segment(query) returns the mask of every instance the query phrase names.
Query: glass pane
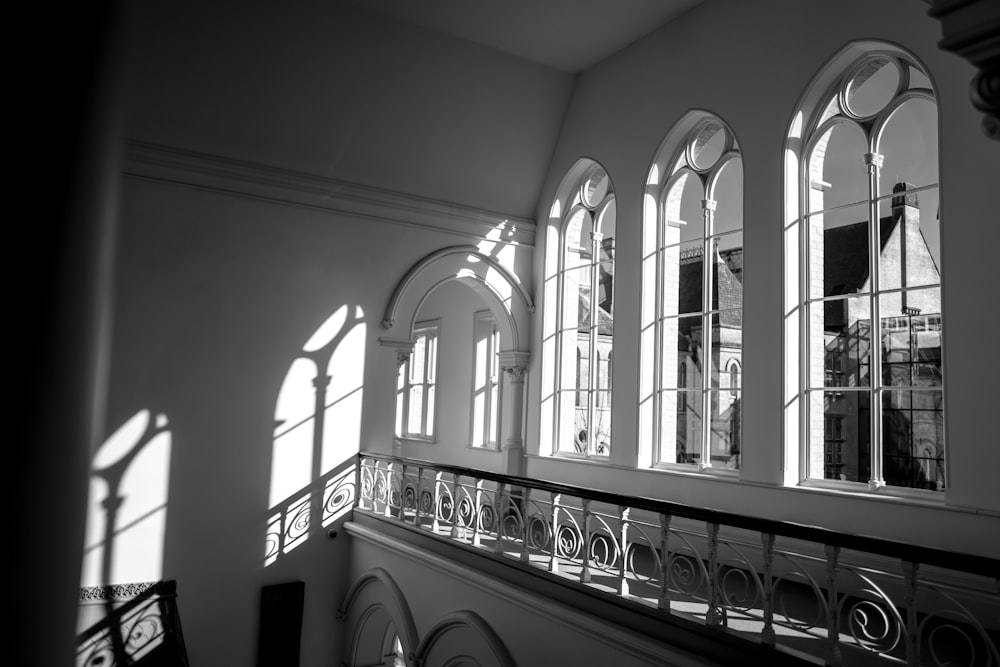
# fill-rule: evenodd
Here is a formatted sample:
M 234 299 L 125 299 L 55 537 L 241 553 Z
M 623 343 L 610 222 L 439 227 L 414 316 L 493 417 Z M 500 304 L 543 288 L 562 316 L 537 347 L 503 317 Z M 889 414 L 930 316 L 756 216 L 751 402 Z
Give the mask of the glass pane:
M 613 200 L 601 216 L 600 227 L 603 235 L 598 252 L 599 265 L 597 290 L 598 290 L 597 302 L 600 308 L 608 315 L 607 324 L 609 329 L 613 310 L 615 263 L 615 205 Z M 610 334 L 610 330 L 605 333 Z
M 894 195 L 887 195 L 879 200 L 880 219 L 879 228 L 881 247 L 879 270 L 879 286 L 881 290 L 940 284 L 940 244 L 939 221 L 937 217 L 937 188 L 916 193 L 905 191 L 906 184 L 899 184 L 900 191 Z M 933 201 L 930 208 L 923 207 L 923 202 Z
M 714 189 L 713 196 L 717 203 L 714 219 L 715 234 L 741 229 L 743 225 L 743 170 L 742 159 L 729 159 L 722 168 L 720 172 Z
M 884 57 L 877 57 L 869 60 L 860 68 L 847 85 L 846 94 L 847 105 L 851 112 L 858 116 L 864 117 L 872 115 L 883 109 L 895 95 L 900 79 L 900 72 L 894 61 Z
M 818 388 L 819 368 L 823 370 L 822 387 L 847 387 L 868 386 L 870 382 L 870 333 L 871 327 L 870 302 L 867 296 L 844 298 L 810 304 L 810 323 L 812 342 L 810 348 L 811 388 Z M 821 334 L 816 327 L 819 321 L 823 322 Z
M 824 391 L 812 393 L 812 433 L 811 444 L 812 450 L 810 475 L 818 478 L 820 470 L 816 464 L 822 461 L 822 478 L 866 483 L 870 477 L 870 394 L 866 391 Z
M 810 298 L 865 292 L 870 290 L 868 203 L 810 216 L 806 218 L 809 250 L 809 290 Z
M 860 128 L 852 122 L 838 122 L 825 132 L 814 146 L 808 162 L 810 178 L 807 211 L 812 212 L 868 201 L 868 174 L 864 156 L 868 152 L 868 142 Z
M 704 243 L 700 240 L 665 248 L 661 251 L 662 263 L 662 289 L 661 314 L 665 316 L 679 314 L 700 312 L 702 308 L 703 258 Z
M 418 384 L 411 386 L 410 391 L 408 410 L 407 433 L 412 434 L 421 434 L 421 425 L 423 405 L 424 388 L 423 385 Z
M 942 360 L 941 351 L 942 321 L 940 312 L 923 313 L 914 304 L 925 305 L 939 298 L 939 289 L 913 290 L 880 296 L 882 334 L 881 349 L 883 368 L 883 386 L 915 386 L 919 387 L 942 386 Z M 910 305 L 905 306 L 907 314 L 900 314 L 904 300 Z
M 710 450 L 713 468 L 739 469 L 740 465 L 741 431 L 741 400 L 740 391 L 711 391 L 712 424 L 710 438 Z
M 427 387 L 427 398 L 425 435 L 431 438 L 434 434 L 435 406 L 435 387 L 431 385 Z
M 716 388 L 729 385 L 729 371 L 734 365 L 739 366 L 742 362 L 742 309 L 737 308 L 722 311 L 712 315 L 712 348 L 710 352 L 711 386 Z
M 598 166 L 593 166 L 589 171 L 584 182 L 581 187 L 581 198 L 584 204 L 590 208 L 597 206 L 604 198 L 608 192 L 610 184 L 607 172 L 602 168 Z
M 592 445 L 590 453 L 602 456 L 610 455 L 611 443 L 611 399 L 610 392 L 600 391 L 595 395 L 596 405 L 594 416 L 595 422 L 591 431 L 591 437 Z
M 425 365 L 427 340 L 425 336 L 419 335 L 416 339 L 409 367 L 410 369 L 410 383 L 416 383 L 423 382 L 423 377 Z
M 944 458 L 943 403 L 941 390 L 889 390 L 882 393 L 883 473 L 886 483 L 890 485 L 924 489 L 943 490 L 945 482 Z
M 701 238 L 704 234 L 704 216 L 701 201 L 705 197 L 700 177 L 686 170 L 671 185 L 664 203 L 664 218 L 666 222 L 661 230 L 662 236 L 660 246 L 666 246 Z
M 727 134 L 723 127 L 718 122 L 710 120 L 703 124 L 697 131 L 690 147 L 692 165 L 700 169 L 707 169 L 714 165 L 724 152 L 726 148 Z
M 591 266 L 586 264 L 563 272 L 563 298 L 561 327 L 563 331 L 589 331 L 591 325 L 590 310 L 591 306 L 590 291 Z
M 701 346 L 702 334 L 702 319 L 699 315 L 694 317 L 668 318 L 661 322 L 662 332 L 660 387 L 665 388 L 699 389 L 702 387 L 702 364 L 703 358 Z
M 661 460 L 666 462 L 689 463 L 699 463 L 701 456 L 701 435 L 702 427 L 701 416 L 702 408 L 701 404 L 702 394 L 696 391 L 663 391 L 660 395 L 660 441 Z
M 908 183 L 915 188 L 938 183 L 938 153 L 937 108 L 934 101 L 918 98 L 908 100 L 894 110 L 885 125 L 878 143 L 878 151 L 884 159 L 880 172 L 880 192 L 889 193 L 896 183 Z
M 713 237 L 713 246 L 720 257 L 724 261 L 731 272 L 742 282 L 743 258 L 743 235 L 742 231 L 735 231 L 726 233 Z
M 590 436 L 589 410 L 585 401 L 584 404 L 576 408 L 574 417 L 573 440 L 573 449 L 576 453 L 585 454 L 589 452 Z

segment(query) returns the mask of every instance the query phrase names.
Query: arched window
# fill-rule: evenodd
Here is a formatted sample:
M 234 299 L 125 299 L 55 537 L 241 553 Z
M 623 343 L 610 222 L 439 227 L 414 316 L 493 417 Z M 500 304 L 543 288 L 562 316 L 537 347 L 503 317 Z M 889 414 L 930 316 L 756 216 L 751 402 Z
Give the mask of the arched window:
M 601 360 L 610 360 L 613 340 L 615 229 L 616 208 L 613 186 L 605 169 L 592 161 L 581 161 L 567 177 L 560 198 L 554 205 L 546 263 L 546 279 L 543 354 L 543 430 L 551 427 L 551 452 L 575 455 L 604 457 L 610 455 L 612 382 L 609 370 L 602 370 Z M 542 442 L 549 440 L 543 432 Z
M 741 357 L 743 248 L 742 230 L 743 168 L 739 146 L 731 130 L 720 118 L 705 112 L 692 112 L 679 122 L 664 141 L 647 181 L 647 207 L 643 238 L 642 364 L 654 371 L 641 381 L 642 440 L 650 439 L 655 445 L 649 454 L 654 464 L 696 464 L 702 469 L 739 469 L 739 438 L 733 427 L 740 404 L 739 376 L 726 378 L 723 361 Z
M 866 484 L 870 490 L 905 487 L 942 490 L 945 482 L 942 393 L 937 106 L 929 76 L 915 59 L 897 48 L 875 43 L 858 43 L 847 48 L 820 73 L 792 122 L 786 150 L 786 360 L 786 439 L 801 446 L 787 448 L 799 456 L 800 477 L 806 480 L 833 480 L 833 484 Z

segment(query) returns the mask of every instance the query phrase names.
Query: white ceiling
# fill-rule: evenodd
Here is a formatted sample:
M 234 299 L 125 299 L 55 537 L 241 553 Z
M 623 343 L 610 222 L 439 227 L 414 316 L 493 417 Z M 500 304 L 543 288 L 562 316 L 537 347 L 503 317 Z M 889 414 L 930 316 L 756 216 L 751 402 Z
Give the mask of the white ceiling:
M 658 28 L 663 24 L 699 4 L 703 0 L 341 0 L 346 3 L 402 21 L 445 33 L 567 72 L 578 72 L 591 66 Z

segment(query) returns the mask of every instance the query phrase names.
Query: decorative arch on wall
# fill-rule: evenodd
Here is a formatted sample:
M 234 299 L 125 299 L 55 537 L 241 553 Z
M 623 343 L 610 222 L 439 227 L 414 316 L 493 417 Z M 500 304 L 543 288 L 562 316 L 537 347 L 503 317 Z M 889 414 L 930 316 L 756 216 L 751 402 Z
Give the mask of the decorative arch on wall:
M 391 333 L 382 340 L 409 341 L 421 306 L 428 297 L 438 286 L 452 280 L 456 280 L 468 286 L 480 295 L 493 314 L 500 332 L 500 352 L 524 352 L 530 338 L 531 315 L 535 309 L 531 296 L 517 277 L 493 257 L 482 253 L 476 246 L 464 245 L 446 247 L 429 254 L 414 264 L 396 286 L 385 310 L 382 326 Z
M 345 664 L 359 667 L 363 665 L 381 664 L 386 640 L 391 630 L 397 636 L 409 664 L 418 645 L 418 634 L 409 606 L 401 590 L 390 574 L 384 568 L 373 568 L 360 576 L 350 588 L 338 613 L 338 620 L 347 620 L 348 634 L 351 638 Z
M 515 667 L 516 664 L 500 637 L 484 619 L 474 612 L 467 610 L 461 610 L 449 614 L 438 621 L 422 640 L 416 652 L 416 664 L 433 665 L 465 665 L 472 664 L 484 667 Z

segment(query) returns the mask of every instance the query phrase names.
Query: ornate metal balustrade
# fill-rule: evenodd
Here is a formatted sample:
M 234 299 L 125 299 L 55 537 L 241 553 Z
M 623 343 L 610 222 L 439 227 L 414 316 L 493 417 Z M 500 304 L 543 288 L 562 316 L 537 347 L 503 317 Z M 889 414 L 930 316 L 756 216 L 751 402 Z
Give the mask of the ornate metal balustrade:
M 104 616 L 77 637 L 77 667 L 111 667 L 117 665 L 154 665 L 187 667 L 188 663 L 177 610 L 176 597 L 176 581 L 161 581 L 82 588 L 80 594 L 81 604 L 100 605 L 108 609 Z
M 551 575 L 659 610 L 672 617 L 697 622 L 791 653 L 837 665 L 889 664 L 1000 667 L 1000 560 L 948 552 L 784 522 L 766 520 L 649 499 L 627 497 L 571 486 L 377 454 L 360 454 L 358 508 L 527 566 L 547 570 Z

